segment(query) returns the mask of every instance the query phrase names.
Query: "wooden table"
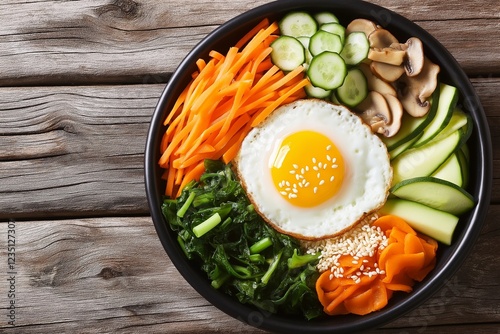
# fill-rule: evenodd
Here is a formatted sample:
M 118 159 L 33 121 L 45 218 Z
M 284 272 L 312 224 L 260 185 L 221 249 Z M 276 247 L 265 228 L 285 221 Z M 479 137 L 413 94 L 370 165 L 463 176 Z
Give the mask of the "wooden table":
M 193 46 L 214 29 L 232 17 L 267 1 L 101 0 L 62 1 L 48 0 L 24 1 L 4 0 L 0 5 L 0 332 L 13 333 L 121 333 L 190 332 L 194 331 L 251 333 L 259 331 L 224 314 L 199 296 L 181 277 L 166 255 L 157 237 L 148 211 L 143 182 L 143 153 L 148 124 L 158 99 L 171 73 Z M 492 133 L 494 166 L 493 194 L 490 209 L 480 238 L 460 270 L 446 285 L 420 308 L 374 332 L 381 333 L 446 333 L 451 332 L 500 333 L 500 235 L 498 225 L 500 206 L 500 7 L 498 0 L 424 0 L 420 1 L 374 0 L 379 4 L 400 13 L 425 28 L 448 48 L 468 74 L 482 101 Z M 14 235 L 15 239 L 15 264 L 6 248 Z

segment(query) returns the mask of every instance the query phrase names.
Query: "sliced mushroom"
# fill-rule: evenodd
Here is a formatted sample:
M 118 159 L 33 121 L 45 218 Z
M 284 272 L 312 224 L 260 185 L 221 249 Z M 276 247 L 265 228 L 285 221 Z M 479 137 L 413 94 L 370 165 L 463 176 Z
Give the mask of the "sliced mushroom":
M 407 51 L 399 50 L 389 47 L 383 48 L 370 48 L 367 58 L 373 61 L 376 61 L 384 63 L 398 66 L 402 64 L 405 58 L 406 52 Z
M 345 30 L 346 35 L 347 35 L 352 32 L 364 32 L 367 37 L 374 31 L 378 28 L 377 27 L 376 24 L 372 21 L 365 19 L 354 19 L 354 20 L 350 22 L 346 28 L 346 32 Z
M 427 58 L 425 58 L 422 70 L 418 75 L 410 77 L 405 75 L 399 80 L 397 81 L 396 85 L 399 98 L 404 108 L 411 116 L 418 117 L 422 117 L 429 111 L 430 107 L 429 98 L 437 87 L 438 82 L 437 77 L 440 71 L 440 67 L 432 62 Z
M 376 76 L 371 70 L 369 65 L 365 63 L 362 63 L 358 66 L 365 76 L 367 80 L 367 86 L 369 91 L 375 91 L 383 95 L 386 94 L 397 96 L 397 91 L 392 85 Z
M 379 93 L 374 91 L 370 91 L 367 97 L 355 108 L 360 112 L 360 116 L 367 125 L 371 127 L 373 133 L 382 133 L 385 131 L 384 128 L 386 126 L 392 121 L 391 113 L 388 105 L 383 95 Z
M 405 44 L 407 44 L 406 57 L 403 63 L 403 66 L 406 72 L 407 76 L 412 77 L 418 75 L 421 71 L 424 65 L 424 54 L 423 45 L 420 39 L 415 37 L 410 37 Z
M 401 126 L 402 122 L 403 111 L 403 107 L 401 103 L 398 98 L 392 95 L 385 94 L 384 97 L 390 110 L 391 114 L 392 121 L 382 129 L 384 137 L 392 137 L 397 134 Z
M 393 65 L 375 61 L 370 63 L 370 67 L 371 71 L 377 76 L 387 82 L 393 82 L 397 80 L 405 73 L 405 69 L 401 66 Z
M 389 46 L 394 43 L 398 43 L 398 41 L 396 37 L 386 29 L 379 28 L 379 29 L 374 30 L 368 37 L 368 39 L 370 43 L 370 47 L 373 48 L 377 48 L 382 49 L 387 47 L 391 47 Z

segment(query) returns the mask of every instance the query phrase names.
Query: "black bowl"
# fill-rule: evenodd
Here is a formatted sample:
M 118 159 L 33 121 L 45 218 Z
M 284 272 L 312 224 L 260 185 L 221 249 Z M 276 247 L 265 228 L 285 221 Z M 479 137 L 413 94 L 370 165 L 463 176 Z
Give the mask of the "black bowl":
M 258 328 L 279 332 L 340 333 L 366 329 L 380 326 L 397 318 L 419 305 L 441 288 L 460 266 L 479 235 L 489 204 L 491 190 L 492 170 L 492 152 L 490 135 L 484 112 L 477 96 L 466 75 L 453 57 L 439 42 L 423 29 L 398 14 L 376 5 L 354 0 L 338 0 L 334 1 L 314 0 L 290 0 L 269 3 L 244 13 L 225 23 L 206 37 L 187 55 L 171 78 L 164 91 L 154 112 L 147 139 L 145 155 L 145 183 L 152 218 L 159 237 L 170 259 L 184 278 L 204 297 L 219 309 L 240 320 Z M 164 185 L 161 179 L 161 171 L 158 165 L 160 140 L 165 129 L 162 123 L 177 97 L 187 84 L 194 69 L 197 58 L 208 58 L 208 52 L 213 49 L 224 52 L 251 28 L 264 18 L 276 19 L 293 10 L 303 10 L 313 12 L 328 10 L 336 14 L 344 25 L 354 18 L 368 18 L 392 32 L 401 42 L 412 36 L 420 37 L 425 47 L 426 55 L 433 61 L 441 66 L 441 77 L 443 81 L 458 87 L 461 97 L 458 104 L 472 116 L 474 130 L 468 142 L 471 154 L 470 178 L 468 190 L 474 197 L 477 203 L 473 210 L 461 217 L 451 246 L 439 246 L 437 265 L 424 281 L 416 285 L 413 292 L 409 294 L 396 294 L 383 310 L 363 316 L 348 315 L 344 316 L 326 317 L 309 321 L 284 315 L 272 315 L 241 303 L 234 299 L 212 288 L 206 274 L 186 259 L 176 240 L 176 235 L 171 231 L 162 215 L 161 208 Z

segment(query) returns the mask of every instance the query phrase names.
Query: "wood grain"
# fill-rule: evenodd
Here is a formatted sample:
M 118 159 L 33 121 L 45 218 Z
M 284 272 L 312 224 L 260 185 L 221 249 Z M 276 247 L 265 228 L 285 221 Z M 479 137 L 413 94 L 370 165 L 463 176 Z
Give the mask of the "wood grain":
M 0 86 L 106 83 L 164 83 L 191 49 L 204 37 L 222 23 L 247 10 L 268 2 L 261 0 L 248 2 L 236 1 L 227 6 L 224 2 L 175 0 L 166 2 L 121 0 L 122 1 L 67 1 L 8 2 L 0 4 L 0 20 L 3 24 L 0 34 Z M 426 0 L 413 5 L 407 5 L 395 0 L 376 1 L 376 3 L 401 14 L 425 28 L 446 46 L 468 73 L 500 74 L 500 43 L 496 43 L 500 38 L 499 4 L 497 0 L 471 0 L 464 6 L 463 1 L 454 0 L 442 10 L 442 2 L 435 0 Z M 383 22 L 392 19 L 385 9 L 377 14 Z M 481 26 L 481 34 L 477 33 L 477 26 Z M 187 21 L 194 29 L 186 26 Z
M 138 331 L 153 333 L 166 332 L 187 333 L 197 331 L 201 328 L 207 333 L 216 333 L 228 328 L 246 333 L 259 331 L 217 310 L 189 286 L 176 270 L 161 247 L 152 223 L 149 217 L 112 217 L 108 218 L 33 221 L 16 221 L 16 278 L 17 302 L 19 306 L 16 333 L 64 333 L 76 331 L 80 333 L 134 333 Z M 416 331 L 425 329 L 425 333 L 437 333 L 442 330 L 442 325 L 455 323 L 462 318 L 465 326 L 477 323 L 491 323 L 500 321 L 497 310 L 500 297 L 500 293 L 492 294 L 490 287 L 500 281 L 500 266 L 495 257 L 500 246 L 500 236 L 495 222 L 500 212 L 500 206 L 491 206 L 484 229 L 475 247 L 458 272 L 432 297 L 421 307 L 373 333 L 394 333 L 403 328 Z M 6 236 L 6 223 L 0 223 L 0 235 Z M 6 324 L 0 321 L 0 329 Z
M 145 198 L 143 178 L 143 155 L 149 122 L 159 96 L 163 89 L 163 85 L 119 85 L 113 86 L 37 87 L 28 89 L 0 88 L 0 136 L 4 145 L 0 145 L 0 218 L 28 218 L 36 216 L 55 217 L 137 214 L 147 214 L 148 210 Z M 499 96 L 495 92 L 500 91 L 500 79 L 479 79 L 473 81 L 483 104 L 489 123 L 493 142 L 499 143 L 500 123 Z M 498 171 L 500 167 L 500 146 L 495 144 L 493 153 L 495 172 L 493 202 L 500 203 Z

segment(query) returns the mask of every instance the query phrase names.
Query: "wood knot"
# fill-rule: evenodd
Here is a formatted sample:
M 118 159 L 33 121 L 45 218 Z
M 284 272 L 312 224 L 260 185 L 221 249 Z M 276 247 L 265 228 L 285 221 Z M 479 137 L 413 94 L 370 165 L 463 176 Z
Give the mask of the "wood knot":
M 132 0 L 115 0 L 113 3 L 101 6 L 96 9 L 97 14 L 100 16 L 110 12 L 117 17 L 131 19 L 138 17 L 139 15 L 140 4 Z
M 106 280 L 117 277 L 119 277 L 123 276 L 123 272 L 118 271 L 108 267 L 106 267 L 101 270 L 101 272 L 96 276 L 101 277 Z

